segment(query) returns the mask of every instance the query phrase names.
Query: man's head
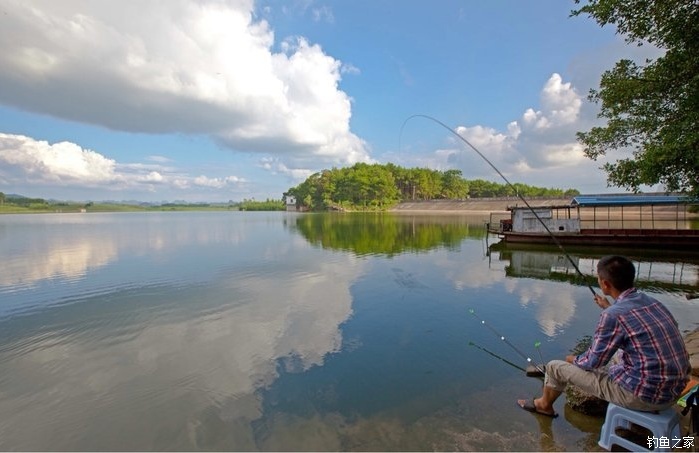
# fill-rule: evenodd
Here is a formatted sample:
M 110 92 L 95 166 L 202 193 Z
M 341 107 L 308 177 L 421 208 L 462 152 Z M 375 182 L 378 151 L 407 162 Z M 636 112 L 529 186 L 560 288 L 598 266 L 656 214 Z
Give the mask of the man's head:
M 635 272 L 635 267 L 632 262 L 622 256 L 605 256 L 599 260 L 597 267 L 597 271 L 601 286 L 604 291 L 604 282 L 606 282 L 619 292 L 622 292 L 634 286 Z

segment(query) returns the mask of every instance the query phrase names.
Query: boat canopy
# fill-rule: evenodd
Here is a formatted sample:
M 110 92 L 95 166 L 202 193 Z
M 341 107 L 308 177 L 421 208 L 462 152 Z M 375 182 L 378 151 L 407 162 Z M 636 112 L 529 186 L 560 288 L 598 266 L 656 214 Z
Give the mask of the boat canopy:
M 635 194 L 631 195 L 581 195 L 572 199 L 571 206 L 576 207 L 576 206 L 583 207 L 588 206 L 592 207 L 599 206 L 638 206 L 661 205 L 676 205 L 692 203 L 693 201 L 687 196 L 668 194 L 656 194 L 652 195 L 646 194 Z

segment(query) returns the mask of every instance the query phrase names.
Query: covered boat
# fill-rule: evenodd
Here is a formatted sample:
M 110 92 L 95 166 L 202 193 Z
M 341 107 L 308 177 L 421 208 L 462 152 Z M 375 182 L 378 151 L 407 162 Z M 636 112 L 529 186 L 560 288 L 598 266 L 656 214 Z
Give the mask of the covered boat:
M 671 194 L 646 194 L 642 195 L 586 195 L 575 197 L 569 205 L 551 206 L 508 206 L 510 217 L 497 220 L 492 213 L 487 230 L 508 243 L 553 244 L 552 234 L 560 244 L 603 246 L 686 249 L 699 246 L 699 229 L 692 228 L 692 219 L 688 219 L 688 206 L 698 202 L 685 196 Z

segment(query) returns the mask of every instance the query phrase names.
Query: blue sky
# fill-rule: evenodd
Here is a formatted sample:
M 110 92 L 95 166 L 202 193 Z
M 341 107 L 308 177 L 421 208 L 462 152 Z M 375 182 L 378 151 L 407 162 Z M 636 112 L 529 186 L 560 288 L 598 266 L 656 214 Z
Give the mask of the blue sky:
M 505 1 L 303 1 L 201 0 L 90 2 L 75 0 L 3 0 L 0 19 L 0 191 L 40 197 L 77 200 L 212 201 L 276 198 L 317 170 L 366 162 L 462 170 L 465 178 L 501 181 L 488 165 L 445 130 L 422 118 L 405 120 L 416 114 L 432 115 L 456 130 L 492 161 L 511 181 L 546 187 L 575 188 L 586 194 L 621 190 L 606 187 L 606 176 L 599 168 L 604 162 L 585 159 L 574 133 L 598 124 L 597 107 L 586 100 L 589 89 L 597 87 L 601 73 L 620 58 L 657 57 L 657 49 L 625 44 L 612 28 L 601 28 L 587 17 L 569 17 L 573 0 Z M 609 159 L 625 156 L 617 151 Z

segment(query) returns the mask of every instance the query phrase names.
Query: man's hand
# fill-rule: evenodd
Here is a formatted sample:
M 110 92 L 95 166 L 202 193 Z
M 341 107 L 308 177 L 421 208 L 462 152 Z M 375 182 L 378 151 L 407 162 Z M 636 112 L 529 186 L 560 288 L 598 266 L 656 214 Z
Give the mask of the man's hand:
M 567 355 L 565 361 L 571 364 L 573 364 L 576 357 L 575 355 Z
M 595 294 L 594 298 L 596 303 L 600 308 L 605 309 L 611 306 L 611 304 L 607 299 L 605 296 L 601 295 Z

